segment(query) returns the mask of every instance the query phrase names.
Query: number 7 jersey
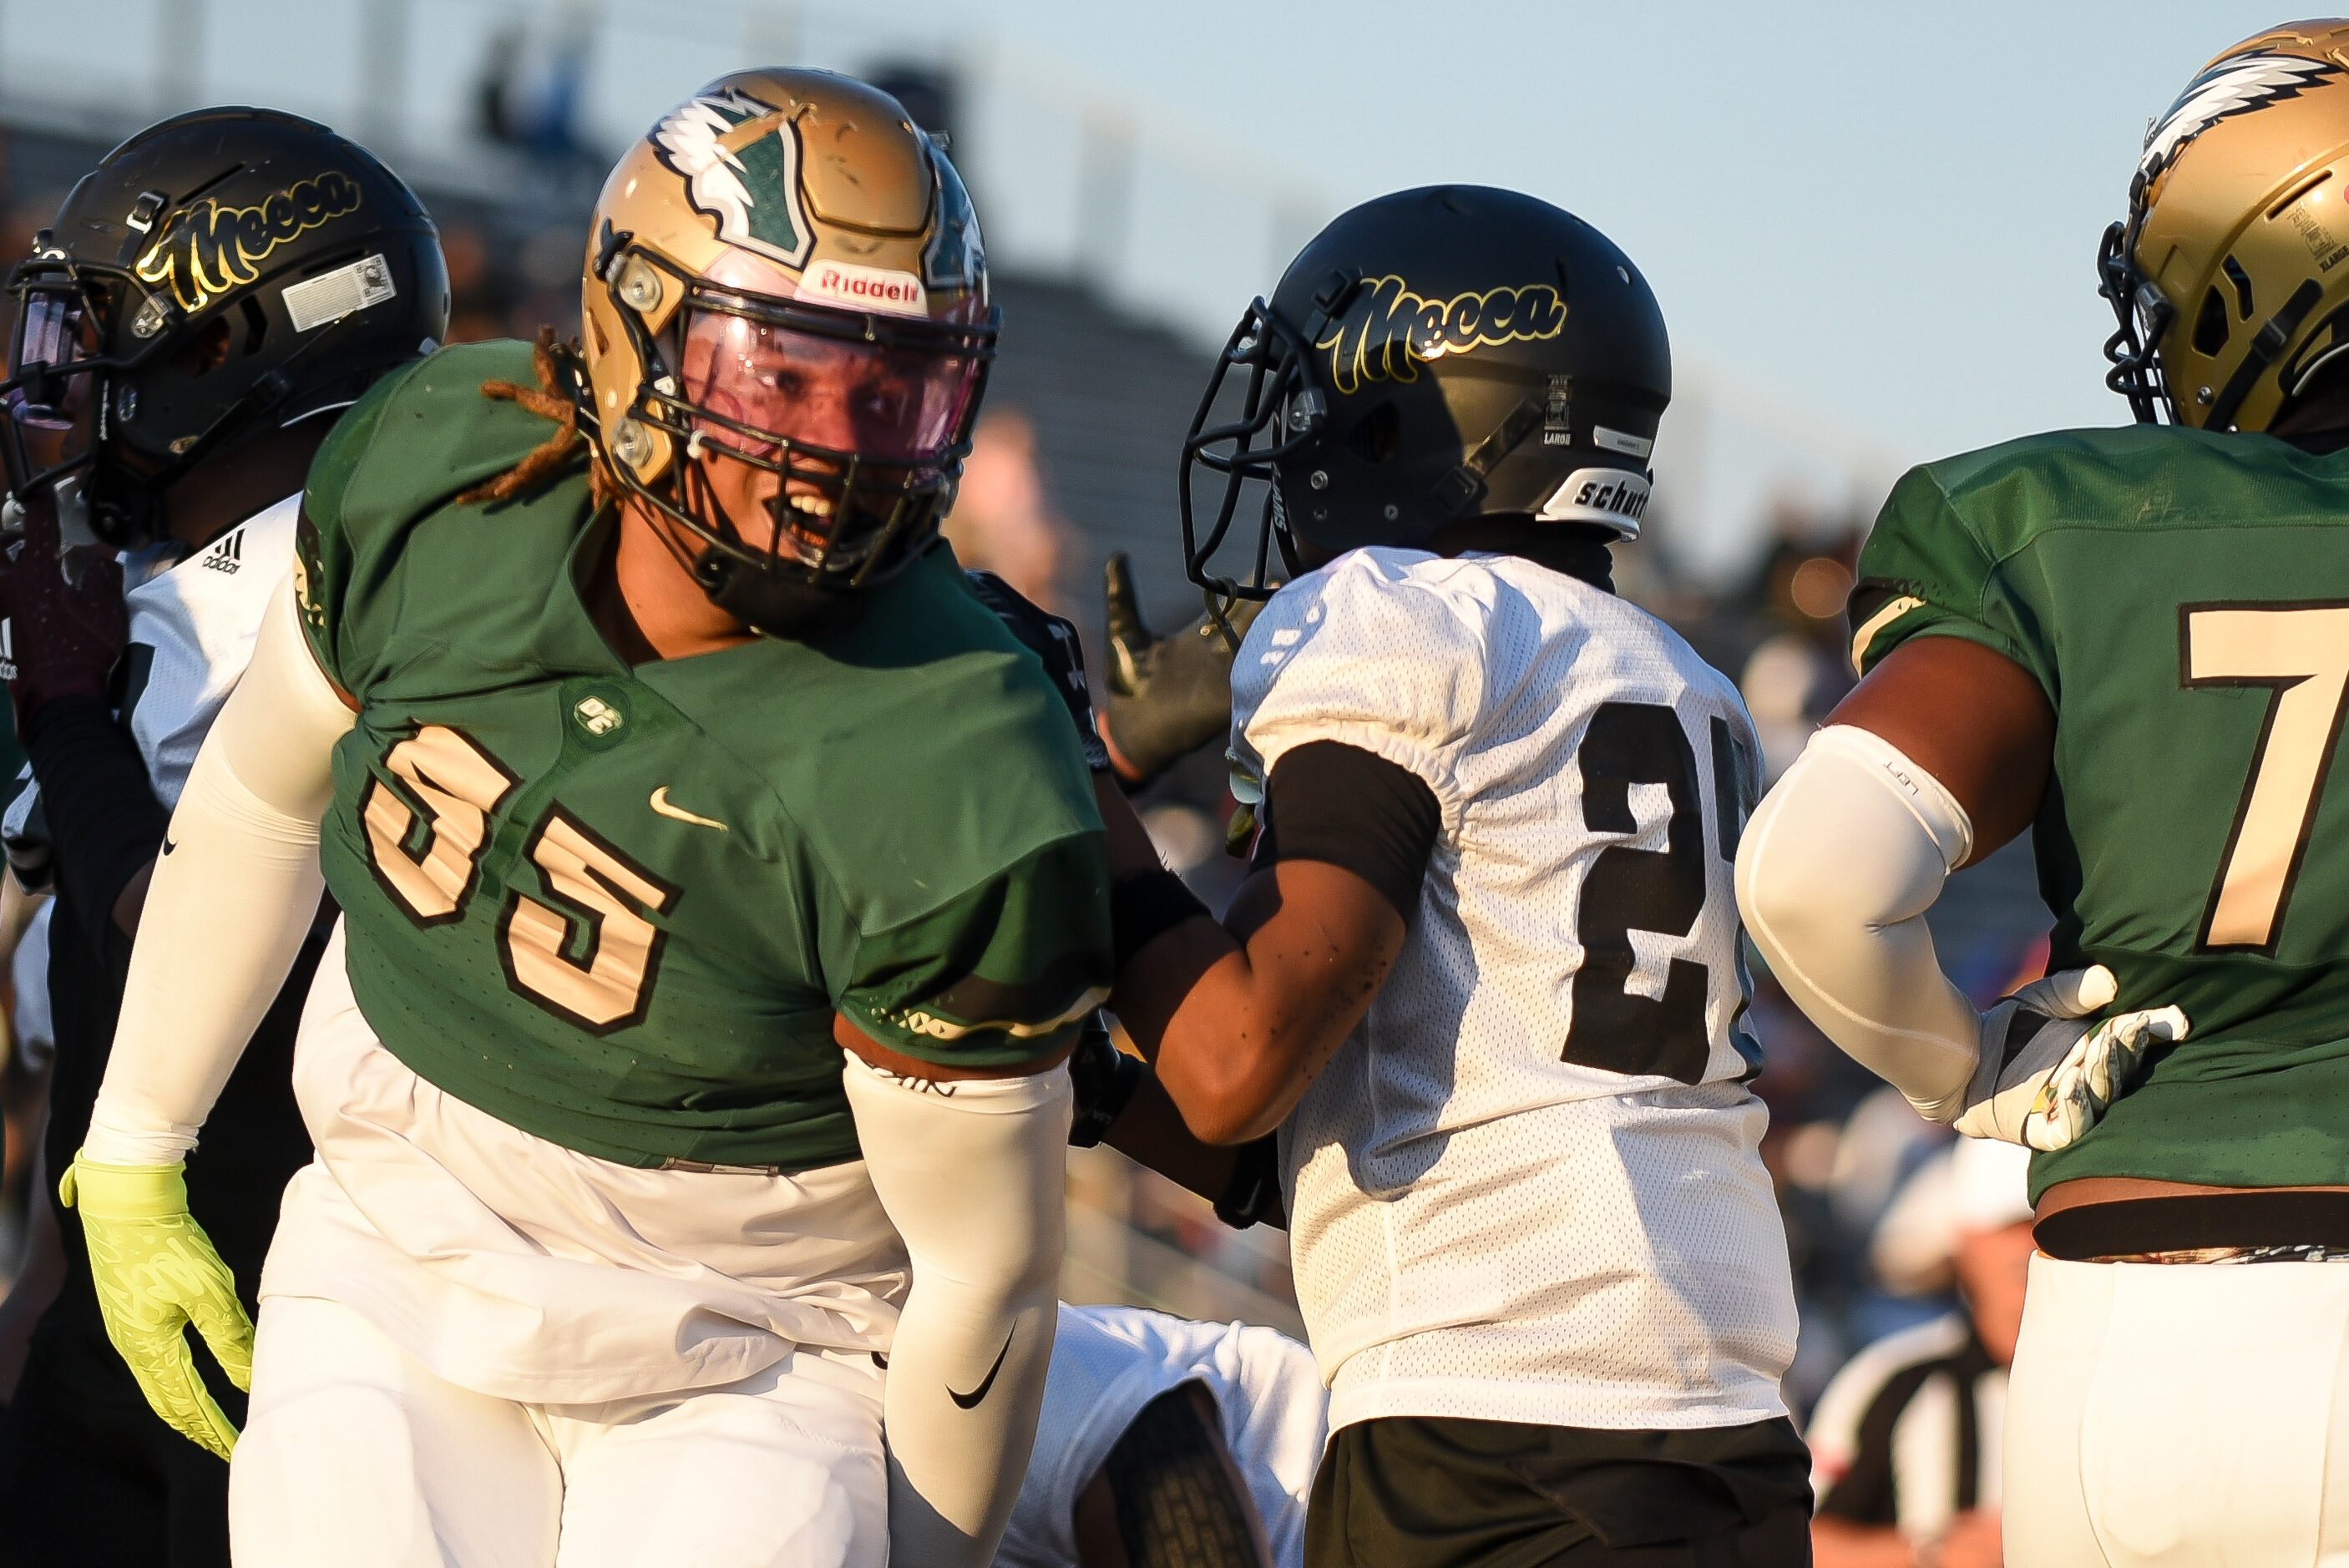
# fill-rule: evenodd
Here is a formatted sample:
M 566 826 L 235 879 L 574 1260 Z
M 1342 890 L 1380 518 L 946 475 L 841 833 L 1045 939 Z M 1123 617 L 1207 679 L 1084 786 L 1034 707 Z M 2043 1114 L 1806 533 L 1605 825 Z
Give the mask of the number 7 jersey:
M 2052 966 L 2105 963 L 2119 981 L 2118 1008 L 2178 1005 L 2191 1024 L 2189 1038 L 2154 1056 L 2139 1081 L 2083 1140 L 2033 1164 L 2033 1195 L 2058 1180 L 2116 1174 L 2235 1187 L 2320 1184 L 2349 1181 L 2349 794 L 2333 776 L 2349 694 L 2349 454 L 2311 455 L 2267 436 L 2138 426 L 2040 436 L 1914 469 L 1895 488 L 1862 554 L 1852 607 L 1856 660 L 1866 671 L 1910 637 L 1956 636 L 2001 652 L 2037 679 L 2057 715 L 2052 778 L 2033 828 L 2041 889 L 2054 919 Z
M 1737 1425 L 1783 1415 L 1777 1383 L 1792 1354 L 1795 1319 L 1785 1239 L 1757 1147 L 1767 1116 L 1745 1085 L 1760 1060 L 1740 1021 L 1747 997 L 1732 881 L 1737 834 L 1752 799 L 1755 737 L 1734 688 L 1663 624 L 1599 586 L 1518 557 L 1359 549 L 1281 589 L 1251 627 L 1234 670 L 1236 763 L 1261 780 L 1297 746 L 1335 741 L 1375 754 L 1428 784 L 1442 822 L 1404 944 L 1362 1024 L 1317 1077 L 1281 1133 L 1299 1306 L 1332 1392 L 1331 1424 L 1408 1415 L 1653 1430 Z

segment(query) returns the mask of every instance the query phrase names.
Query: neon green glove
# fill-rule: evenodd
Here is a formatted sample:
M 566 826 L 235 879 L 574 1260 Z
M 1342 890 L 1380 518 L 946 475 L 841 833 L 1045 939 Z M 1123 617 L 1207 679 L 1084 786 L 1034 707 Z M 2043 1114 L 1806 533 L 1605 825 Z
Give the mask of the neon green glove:
M 250 1387 L 254 1328 L 236 1294 L 233 1277 L 190 1210 L 181 1165 L 126 1167 L 93 1164 L 78 1157 L 60 1181 L 61 1201 L 80 1212 L 97 1295 L 109 1339 L 129 1367 L 150 1407 L 175 1430 L 224 1460 L 231 1456 L 238 1433 L 199 1377 L 183 1330 L 191 1322 L 232 1381 L 241 1389 Z

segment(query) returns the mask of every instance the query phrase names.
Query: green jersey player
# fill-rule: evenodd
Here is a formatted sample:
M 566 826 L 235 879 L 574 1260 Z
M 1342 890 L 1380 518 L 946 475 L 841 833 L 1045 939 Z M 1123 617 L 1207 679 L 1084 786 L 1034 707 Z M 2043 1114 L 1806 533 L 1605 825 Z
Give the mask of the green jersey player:
M 1853 655 L 1866 677 L 1758 810 L 1739 858 L 1740 899 L 1756 942 L 1814 1021 L 1936 1119 L 2032 1145 L 2037 1242 L 2003 1444 L 2006 1561 L 2021 1564 L 2331 1561 L 2347 1546 L 2349 1412 L 2336 1376 L 2349 1318 L 2349 800 L 2331 777 L 2349 700 L 2349 378 L 2337 360 L 2348 329 L 2349 23 L 2278 27 L 2219 56 L 2150 129 L 2126 219 L 2106 237 L 2103 278 L 2122 323 L 2107 350 L 2141 425 L 2039 437 L 1924 467 L 1897 486 L 1861 557 Z M 2030 827 L 2059 974 L 1981 1017 L 1939 974 L 1921 917 L 1948 872 Z
M 1110 975 L 1103 832 L 1065 700 L 936 543 L 995 337 L 976 222 L 944 152 L 884 94 L 827 72 L 767 71 L 722 77 L 663 119 L 611 176 L 588 246 L 583 349 L 497 344 L 447 349 L 379 386 L 340 425 L 312 469 L 291 586 L 190 782 L 153 886 L 115 1057 L 75 1174 L 93 1248 L 123 1262 L 126 1333 L 197 1323 L 231 1361 L 248 1333 L 204 1285 L 211 1250 L 179 1202 L 175 1167 L 326 882 L 344 917 L 305 1017 L 295 1085 L 320 1157 L 290 1187 L 262 1289 L 250 1423 L 233 1466 L 232 1529 L 240 1563 L 986 1563 L 1020 1483 L 1053 1333 L 1070 1044 Z

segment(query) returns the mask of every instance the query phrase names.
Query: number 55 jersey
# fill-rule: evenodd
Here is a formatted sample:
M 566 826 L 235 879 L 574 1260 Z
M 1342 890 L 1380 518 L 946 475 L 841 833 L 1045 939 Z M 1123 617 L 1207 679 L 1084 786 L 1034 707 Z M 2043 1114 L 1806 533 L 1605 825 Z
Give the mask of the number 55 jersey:
M 2127 1176 L 2249 1187 L 2340 1183 L 2349 1169 L 2349 795 L 2331 777 L 2349 693 L 2349 454 L 2313 455 L 2267 436 L 2147 426 L 2039 436 L 1914 469 L 1894 490 L 1860 558 L 1853 655 L 1864 671 L 1911 637 L 1956 636 L 1997 650 L 2036 678 L 2056 715 L 2052 776 L 2033 830 L 2043 894 L 2054 917 L 2051 968 L 2104 963 L 2117 977 L 2117 1009 L 2177 1004 L 2192 1024 L 2189 1039 L 2154 1053 L 2139 1080 L 2081 1140 L 2032 1162 L 2033 1194 L 2074 1177 Z
M 1760 1058 L 1740 1021 L 1748 996 L 1731 878 L 1737 834 L 1753 798 L 1757 741 L 1735 690 L 1667 626 L 1597 584 L 1515 556 L 1360 549 L 1279 590 L 1250 629 L 1234 667 L 1234 757 L 1241 774 L 1261 780 L 1294 748 L 1335 741 L 1378 756 L 1426 782 L 1441 809 L 1440 830 L 1402 949 L 1363 1022 L 1313 1082 L 1280 1134 L 1296 1278 L 1312 1347 L 1332 1390 L 1332 1429 L 1379 1417 L 1435 1417 L 1625 1430 L 1744 1425 L 1785 1415 L 1777 1384 L 1792 1356 L 1795 1326 L 1785 1242 L 1758 1147 L 1767 1112 L 1745 1086 Z
M 903 1055 L 945 1063 L 1017 1064 L 1056 1053 L 1110 982 L 1105 856 L 1088 773 L 1050 677 L 970 593 L 943 549 L 874 592 L 857 624 L 812 643 L 763 639 L 692 657 L 628 665 L 591 622 L 580 591 L 613 522 L 591 504 L 584 464 L 506 504 L 458 504 L 457 493 L 511 467 L 549 434 L 544 420 L 480 396 L 484 379 L 529 380 L 524 345 L 448 348 L 371 390 L 323 447 L 305 493 L 295 589 L 312 651 L 358 710 L 333 758 L 335 789 L 320 851 L 345 937 L 305 1018 L 296 1088 L 322 1155 L 290 1194 L 263 1294 L 318 1295 L 357 1305 L 440 1377 L 501 1398 L 589 1401 L 739 1378 L 802 1343 L 885 1350 L 904 1283 L 902 1251 L 864 1174 L 833 1033 L 835 1014 Z
M 353 992 L 387 1047 L 424 1077 L 503 1120 L 572 1149 L 633 1165 L 819 1166 L 854 1158 L 833 1014 L 915 1057 L 974 1065 L 1015 1063 L 1054 1052 L 1108 982 L 1103 859 L 1088 777 L 1041 668 L 972 595 L 943 551 L 876 592 L 856 625 L 814 645 L 763 638 L 712 654 L 629 667 L 590 622 L 576 586 L 610 524 L 590 516 L 584 473 L 494 509 L 449 504 L 454 491 L 508 467 L 548 431 L 543 420 L 480 397 L 483 378 L 524 370 L 518 344 L 445 350 L 360 404 L 322 452 L 305 495 L 300 603 L 319 663 L 360 710 L 339 749 L 322 856 L 349 925 Z

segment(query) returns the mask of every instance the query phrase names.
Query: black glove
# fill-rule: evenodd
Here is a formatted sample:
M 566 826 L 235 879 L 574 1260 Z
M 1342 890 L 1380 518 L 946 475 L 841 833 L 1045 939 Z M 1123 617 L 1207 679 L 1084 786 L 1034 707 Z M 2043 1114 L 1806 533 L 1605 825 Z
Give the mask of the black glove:
M 94 547 L 62 550 L 55 497 L 45 489 L 11 514 L 21 518 L 21 531 L 7 536 L 0 573 L 0 616 L 7 633 L 0 646 L 0 677 L 6 681 L 20 737 L 28 734 L 36 714 L 49 703 L 71 696 L 106 696 L 112 670 L 129 637 L 121 568 L 110 551 Z
M 1098 1146 L 1150 1072 L 1144 1063 L 1118 1050 L 1100 1011 L 1087 1016 L 1068 1062 L 1075 1105 L 1069 1140 L 1071 1147 L 1088 1148 Z
M 1079 734 L 1088 766 L 1095 774 L 1110 769 L 1109 757 L 1095 723 L 1079 638 L 1072 624 L 1035 605 L 993 573 L 969 570 L 966 574 L 975 593 L 1021 644 L 1039 657 L 1066 705 Z
M 1286 1231 L 1288 1222 L 1282 1192 L 1281 1170 L 1277 1134 L 1269 1134 L 1237 1148 L 1230 1183 L 1213 1209 L 1217 1219 L 1234 1229 L 1246 1229 L 1259 1222 Z
M 1150 634 L 1138 610 L 1128 556 L 1121 552 L 1111 555 L 1104 573 L 1109 649 L 1107 728 L 1116 750 L 1119 777 L 1131 785 L 1146 785 L 1187 755 L 1227 737 L 1231 722 L 1230 675 L 1239 641 L 1263 606 L 1257 602 L 1235 603 L 1227 615 L 1228 634 L 1205 614 L 1177 634 L 1161 639 Z

